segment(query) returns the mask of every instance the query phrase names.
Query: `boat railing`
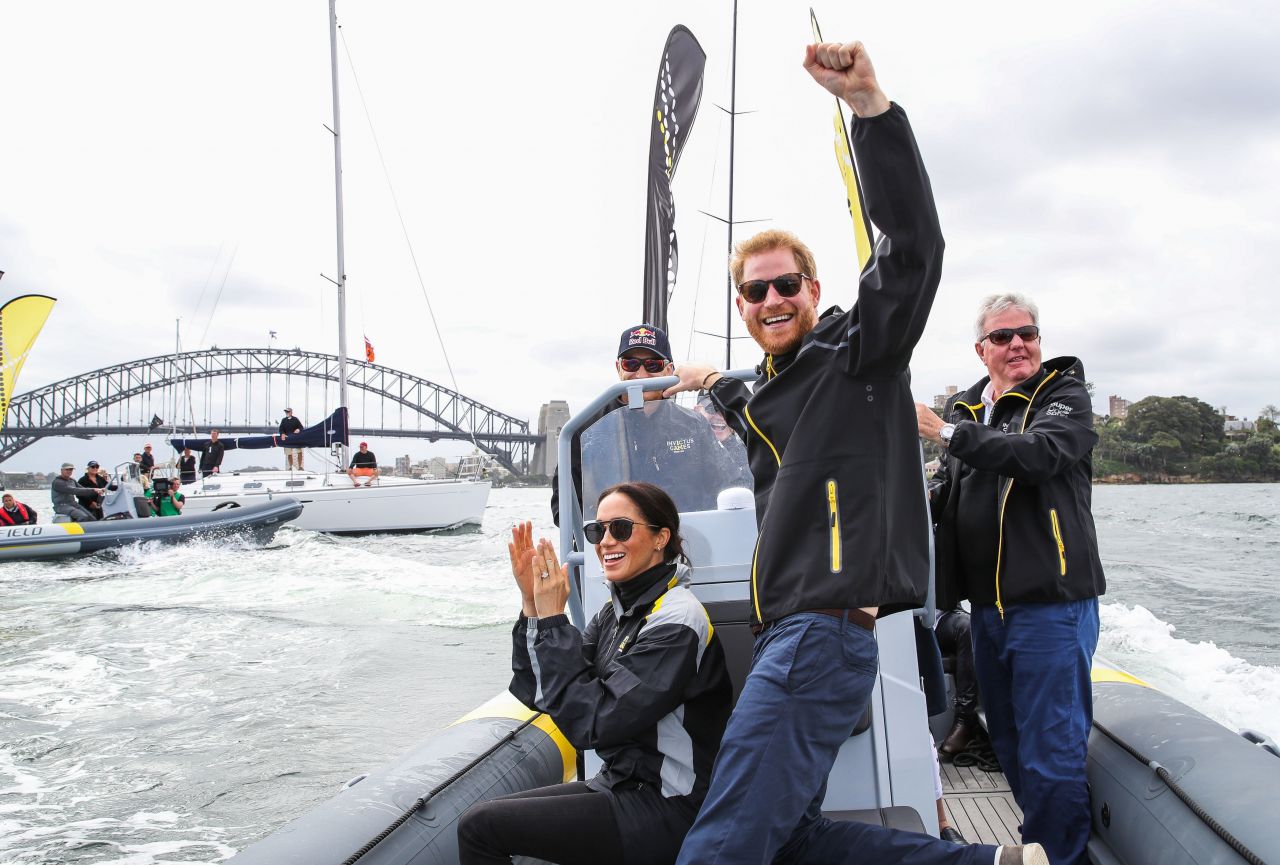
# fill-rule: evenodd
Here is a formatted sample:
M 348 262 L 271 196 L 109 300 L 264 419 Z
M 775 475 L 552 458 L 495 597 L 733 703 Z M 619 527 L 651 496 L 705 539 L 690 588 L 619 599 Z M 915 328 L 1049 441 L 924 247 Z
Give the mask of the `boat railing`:
M 457 480 L 479 480 L 483 478 L 486 465 L 486 459 L 481 454 L 472 454 L 461 457 L 458 464 Z

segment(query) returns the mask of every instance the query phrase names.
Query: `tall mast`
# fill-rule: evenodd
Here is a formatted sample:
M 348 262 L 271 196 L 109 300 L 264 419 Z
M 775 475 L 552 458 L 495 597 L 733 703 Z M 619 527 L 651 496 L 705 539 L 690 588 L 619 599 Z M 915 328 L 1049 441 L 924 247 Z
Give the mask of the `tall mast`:
M 332 133 L 334 142 L 336 227 L 337 271 L 338 352 L 339 362 L 339 404 L 344 407 L 348 406 L 345 271 L 343 203 L 338 67 L 337 60 L 337 33 L 336 0 L 329 0 L 331 49 L 331 66 L 333 117 Z M 340 467 L 345 466 L 347 461 L 347 447 L 344 443 L 341 447 Z
M 729 114 L 730 122 L 729 157 L 729 184 L 727 226 L 727 253 L 726 262 L 732 257 L 734 244 L 733 229 L 734 225 L 733 212 L 735 124 L 736 118 L 736 62 L 738 7 L 737 0 L 734 0 L 731 57 L 731 94 Z M 732 273 L 728 273 L 727 278 L 726 322 L 725 329 L 725 370 L 731 369 L 732 323 L 736 287 L 733 283 Z

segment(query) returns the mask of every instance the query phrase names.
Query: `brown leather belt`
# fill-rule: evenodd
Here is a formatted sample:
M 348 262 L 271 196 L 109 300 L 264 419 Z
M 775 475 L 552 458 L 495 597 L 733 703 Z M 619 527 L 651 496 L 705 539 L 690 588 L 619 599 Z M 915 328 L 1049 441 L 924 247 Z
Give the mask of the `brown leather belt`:
M 799 611 L 798 612 L 816 613 L 843 620 L 847 619 L 850 623 L 874 633 L 876 618 L 864 610 L 856 608 L 848 609 L 824 608 Z M 764 623 L 752 623 L 751 628 L 753 635 L 758 635 L 764 627 Z

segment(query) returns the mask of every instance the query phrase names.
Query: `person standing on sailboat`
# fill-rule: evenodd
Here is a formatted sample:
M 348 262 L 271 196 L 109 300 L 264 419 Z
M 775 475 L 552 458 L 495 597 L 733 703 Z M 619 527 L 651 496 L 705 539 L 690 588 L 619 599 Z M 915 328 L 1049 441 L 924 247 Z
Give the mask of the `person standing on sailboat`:
M 752 667 L 726 730 L 705 803 L 681 850 L 680 865 L 912 861 L 915 865 L 1049 863 L 1038 844 L 1024 847 L 960 846 L 925 835 L 851 822 L 835 822 L 821 815 L 827 776 L 869 699 L 878 670 L 875 618 L 923 604 L 928 591 L 928 515 L 922 494 L 915 412 L 907 365 L 926 323 L 940 277 L 944 244 L 929 180 L 905 113 L 884 96 L 862 43 L 809 45 L 803 63 L 813 79 L 853 108 L 852 146 L 861 171 L 868 214 L 882 233 L 851 310 L 817 311 L 821 292 L 813 254 L 789 232 L 769 230 L 738 244 L 730 263 L 740 315 L 764 354 L 754 391 L 708 367 L 682 366 L 670 394 L 703 388 L 747 440 L 759 533 L 751 573 L 751 601 L 756 637 Z
M 183 452 L 178 461 L 179 472 L 180 479 L 182 483 L 187 483 L 194 484 L 197 479 L 197 460 L 190 447 L 184 447 Z
M 295 417 L 291 408 L 286 408 L 279 426 L 279 435 L 282 443 L 286 442 L 289 436 L 301 432 L 304 426 L 301 420 Z M 286 445 L 284 449 L 285 453 L 287 470 L 303 470 L 303 458 L 304 452 L 302 448 L 290 447 Z
M 211 429 L 210 434 L 210 439 L 203 452 L 200 461 L 201 477 L 207 477 L 212 474 L 218 473 L 224 456 L 225 446 L 219 439 L 219 433 L 218 429 Z

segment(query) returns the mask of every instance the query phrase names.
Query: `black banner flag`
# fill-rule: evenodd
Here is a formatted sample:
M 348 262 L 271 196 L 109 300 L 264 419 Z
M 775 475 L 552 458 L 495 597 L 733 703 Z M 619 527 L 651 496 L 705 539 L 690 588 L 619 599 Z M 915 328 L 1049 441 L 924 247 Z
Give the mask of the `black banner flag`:
M 691 131 L 701 98 L 706 55 L 697 40 L 687 28 L 678 24 L 670 33 L 663 52 L 655 94 L 648 165 L 643 321 L 667 331 L 667 306 L 675 281 L 677 266 L 677 247 L 674 224 L 675 213 L 671 185 L 681 151 Z

